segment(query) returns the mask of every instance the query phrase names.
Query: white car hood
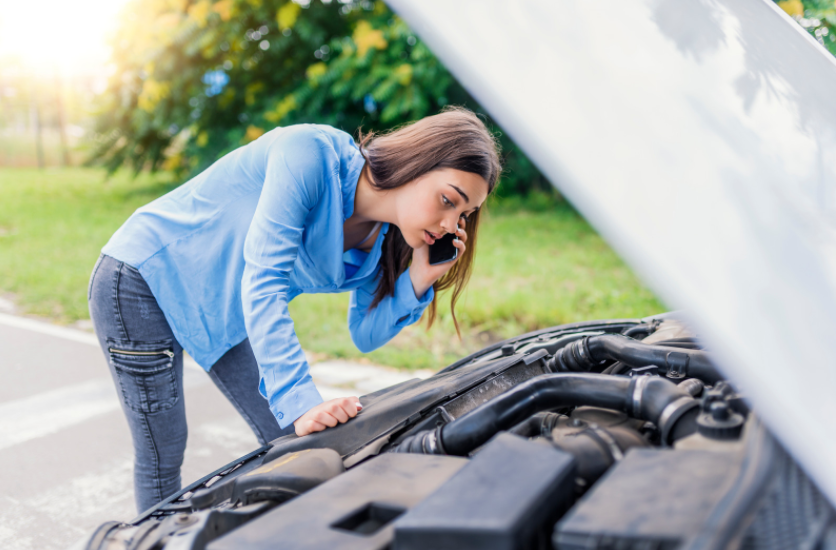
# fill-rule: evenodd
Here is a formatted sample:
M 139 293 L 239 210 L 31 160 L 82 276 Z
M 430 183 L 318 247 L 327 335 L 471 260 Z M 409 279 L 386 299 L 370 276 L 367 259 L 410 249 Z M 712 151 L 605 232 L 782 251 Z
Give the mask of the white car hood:
M 527 154 L 670 307 L 686 309 L 718 357 L 722 370 L 750 396 L 760 416 L 836 505 L 836 309 L 836 63 L 830 54 L 768 0 L 604 0 L 593 2 L 558 0 L 389 0 L 391 4 Z

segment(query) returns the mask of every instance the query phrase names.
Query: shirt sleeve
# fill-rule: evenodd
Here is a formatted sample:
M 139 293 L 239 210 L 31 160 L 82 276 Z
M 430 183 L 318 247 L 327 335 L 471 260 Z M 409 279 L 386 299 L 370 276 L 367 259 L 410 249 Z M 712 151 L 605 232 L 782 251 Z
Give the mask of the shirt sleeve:
M 244 243 L 245 266 L 242 281 L 242 298 L 246 329 L 260 372 L 259 392 L 267 399 L 271 410 L 282 428 L 287 427 L 311 408 L 323 401 L 312 380 L 307 362 L 288 312 L 288 297 L 291 275 L 308 216 L 320 198 L 338 160 L 334 151 L 317 138 L 317 129 L 304 128 L 284 133 L 268 148 L 263 189 Z
M 397 278 L 394 295 L 387 296 L 374 308 L 370 310 L 369 306 L 373 301 L 381 274 L 375 277 L 352 292 L 349 306 L 348 323 L 352 339 L 357 348 L 364 353 L 370 352 L 385 344 L 395 336 L 405 327 L 418 321 L 426 307 L 433 301 L 434 291 L 431 286 L 420 299 L 415 295 L 408 269 Z

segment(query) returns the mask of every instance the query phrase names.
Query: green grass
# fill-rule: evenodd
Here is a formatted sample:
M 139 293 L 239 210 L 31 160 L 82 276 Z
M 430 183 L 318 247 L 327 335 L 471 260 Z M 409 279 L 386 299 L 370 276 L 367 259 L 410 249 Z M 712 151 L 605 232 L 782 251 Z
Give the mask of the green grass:
M 465 336 L 458 341 L 449 312 L 449 296 L 441 296 L 440 318 L 431 330 L 426 332 L 424 322 L 406 329 L 389 344 L 371 354 L 361 355 L 351 342 L 346 325 L 348 295 L 302 295 L 289 307 L 304 348 L 330 357 L 365 358 L 373 362 L 408 368 L 438 368 L 495 340 L 551 325 L 590 319 L 646 316 L 665 309 L 592 229 L 568 204 L 540 197 L 523 203 L 508 200 L 490 206 L 482 224 L 474 275 L 456 310 Z M 86 291 L 90 271 L 102 246 L 133 210 L 172 188 L 176 184 L 165 176 L 143 176 L 135 180 L 122 173 L 106 182 L 102 170 L 76 168 L 39 170 L 0 168 L 0 292 L 12 293 L 18 306 L 27 313 L 43 316 L 65 323 L 87 318 Z

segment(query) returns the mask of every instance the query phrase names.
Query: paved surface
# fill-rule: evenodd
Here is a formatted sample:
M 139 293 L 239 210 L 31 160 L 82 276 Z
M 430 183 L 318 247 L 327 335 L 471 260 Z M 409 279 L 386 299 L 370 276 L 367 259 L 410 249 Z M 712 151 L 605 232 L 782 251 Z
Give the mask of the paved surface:
M 106 520 L 128 520 L 135 516 L 132 485 L 132 458 L 130 438 L 104 358 L 93 334 L 0 313 L 0 428 L 0 548 L 7 550 L 45 550 L 66 548 Z M 184 485 L 258 447 L 252 432 L 199 366 L 189 359 L 185 371 L 185 393 L 189 438 L 182 474 Z M 325 399 L 348 395 L 362 395 L 414 377 L 428 377 L 431 372 L 407 373 L 386 368 L 343 361 L 325 361 L 312 366 L 313 377 Z

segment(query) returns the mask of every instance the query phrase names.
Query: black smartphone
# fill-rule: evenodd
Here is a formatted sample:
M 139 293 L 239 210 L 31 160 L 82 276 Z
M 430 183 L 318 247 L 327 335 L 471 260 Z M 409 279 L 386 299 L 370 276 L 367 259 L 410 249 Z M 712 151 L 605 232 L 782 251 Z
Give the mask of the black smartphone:
M 456 259 L 458 254 L 458 249 L 452 244 L 456 236 L 454 233 L 447 233 L 429 247 L 429 261 L 430 265 L 436 265 L 448 262 Z

